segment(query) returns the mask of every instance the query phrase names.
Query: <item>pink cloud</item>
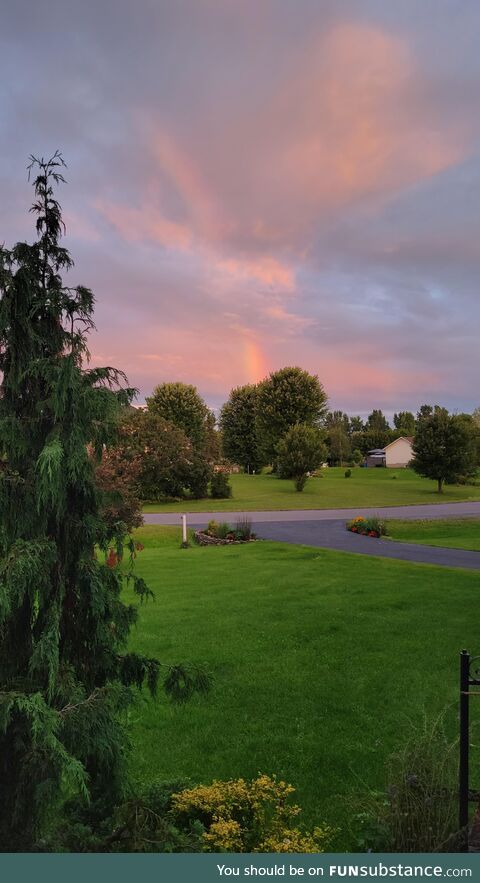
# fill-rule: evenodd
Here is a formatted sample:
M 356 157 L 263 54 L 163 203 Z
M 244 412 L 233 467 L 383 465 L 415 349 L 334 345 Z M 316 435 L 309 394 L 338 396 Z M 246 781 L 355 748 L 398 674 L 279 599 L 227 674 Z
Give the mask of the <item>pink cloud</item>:
M 145 204 L 138 208 L 111 203 L 98 198 L 95 202 L 95 208 L 115 229 L 120 236 L 129 242 L 153 241 L 167 248 L 185 250 L 189 249 L 191 241 L 191 234 L 187 226 L 168 219 L 154 206 L 150 204 Z

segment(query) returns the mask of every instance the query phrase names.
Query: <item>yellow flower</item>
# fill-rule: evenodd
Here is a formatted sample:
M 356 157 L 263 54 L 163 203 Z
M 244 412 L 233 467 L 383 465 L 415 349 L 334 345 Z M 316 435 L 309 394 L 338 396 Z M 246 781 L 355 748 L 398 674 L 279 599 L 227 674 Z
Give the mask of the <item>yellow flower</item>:
M 331 832 L 326 828 L 317 828 L 310 835 L 293 826 L 293 820 L 301 811 L 299 806 L 287 802 L 295 788 L 283 781 L 260 773 L 256 779 L 249 781 L 243 779 L 223 781 L 214 780 L 210 785 L 201 785 L 172 795 L 172 817 L 185 815 L 192 820 L 197 819 L 206 827 L 203 837 L 206 851 L 259 852 L 322 852 Z

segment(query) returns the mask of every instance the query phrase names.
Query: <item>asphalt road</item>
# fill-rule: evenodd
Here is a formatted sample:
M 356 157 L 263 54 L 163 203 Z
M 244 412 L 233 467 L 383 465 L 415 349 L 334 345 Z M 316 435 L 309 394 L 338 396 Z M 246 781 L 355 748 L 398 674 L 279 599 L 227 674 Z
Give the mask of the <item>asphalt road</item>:
M 258 524 L 264 522 L 279 522 L 347 520 L 360 515 L 365 517 L 376 516 L 382 519 L 392 518 L 409 519 L 428 519 L 454 517 L 480 516 L 480 502 L 458 502 L 401 506 L 337 509 L 286 510 L 217 512 L 212 510 L 208 512 L 185 512 L 189 523 L 197 525 L 206 525 L 211 518 L 221 522 L 234 522 L 244 515 Z M 145 516 L 145 523 L 171 525 L 178 524 L 182 514 L 178 512 L 168 513 L 152 513 Z
M 212 519 L 234 523 L 243 516 L 251 519 L 254 531 L 263 539 L 311 546 L 417 563 L 480 570 L 480 552 L 448 548 L 394 542 L 387 540 L 359 536 L 345 530 L 345 521 L 360 514 L 366 517 L 375 515 L 381 518 L 424 519 L 480 516 L 480 502 L 442 504 L 359 509 L 284 511 L 186 513 L 189 527 L 203 527 Z M 180 513 L 154 513 L 145 515 L 145 522 L 151 524 L 180 525 Z

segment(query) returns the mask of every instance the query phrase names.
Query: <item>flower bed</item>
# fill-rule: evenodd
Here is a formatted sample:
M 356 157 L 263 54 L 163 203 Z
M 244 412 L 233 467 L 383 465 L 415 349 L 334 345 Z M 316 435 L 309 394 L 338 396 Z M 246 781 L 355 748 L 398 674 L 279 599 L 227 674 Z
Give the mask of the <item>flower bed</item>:
M 379 538 L 386 533 L 386 528 L 385 523 L 381 521 L 376 517 L 366 518 L 359 516 L 346 523 L 346 528 L 351 532 L 370 537 Z
M 233 528 L 229 523 L 223 523 L 219 524 L 213 520 L 209 522 L 206 530 L 199 530 L 195 531 L 195 541 L 200 545 L 225 545 L 239 543 L 251 542 L 256 540 L 256 534 L 251 531 L 251 522 L 247 519 L 240 519 Z

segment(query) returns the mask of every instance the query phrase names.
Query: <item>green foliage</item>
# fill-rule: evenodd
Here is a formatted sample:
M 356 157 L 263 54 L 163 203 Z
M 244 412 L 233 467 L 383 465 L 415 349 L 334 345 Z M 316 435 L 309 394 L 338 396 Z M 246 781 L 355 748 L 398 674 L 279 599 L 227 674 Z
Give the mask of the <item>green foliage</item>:
M 187 786 L 182 782 L 174 782 L 170 783 L 154 782 L 143 792 L 134 795 L 116 809 L 115 814 L 111 822 L 112 832 L 104 841 L 107 851 L 133 853 L 189 853 L 203 851 L 203 826 L 195 823 L 179 826 L 175 823 L 172 797 Z
M 222 407 L 220 415 L 220 424 L 223 439 L 222 443 L 224 456 L 232 462 L 241 466 L 248 472 L 258 471 L 265 464 L 260 451 L 256 424 L 258 405 L 258 387 L 254 385 L 246 385 L 232 390 L 228 400 Z
M 374 409 L 368 417 L 367 419 L 366 428 L 377 432 L 387 432 L 390 428 L 387 420 L 384 415 L 382 411 L 378 409 Z
M 243 540 L 245 541 L 249 540 L 253 537 L 252 528 L 252 522 L 250 518 L 245 516 L 238 519 L 235 526 L 235 532 L 237 539 Z
M 232 528 L 230 524 L 226 522 L 221 522 L 217 527 L 212 534 L 220 539 L 226 539 L 229 535 L 233 533 Z
M 350 420 L 348 414 L 340 410 L 337 410 L 332 412 L 329 411 L 326 415 L 325 420 L 325 427 L 329 430 L 333 429 L 333 428 L 342 430 L 344 434 L 348 436 L 350 431 Z
M 358 465 L 362 463 L 364 459 L 364 457 L 361 451 L 357 448 L 355 448 L 352 452 L 351 456 L 352 460 L 355 465 Z
M 210 493 L 212 498 L 217 499 L 224 499 L 232 497 L 232 489 L 229 480 L 228 474 L 218 471 L 213 473 L 210 484 Z
M 351 416 L 350 419 L 350 433 L 356 432 L 360 432 L 364 429 L 364 425 L 363 421 L 360 416 Z
M 411 467 L 420 475 L 437 481 L 438 493 L 442 493 L 444 483 L 454 483 L 462 476 L 470 477 L 476 473 L 476 442 L 472 425 L 460 415 L 449 415 L 446 409 L 436 406 L 433 412 L 419 420 L 413 446 L 414 459 Z
M 150 412 L 157 415 L 182 430 L 190 441 L 195 449 L 207 450 L 210 440 L 210 435 L 213 429 L 212 414 L 194 386 L 178 382 L 161 384 L 155 388 L 151 397 L 147 398 L 147 407 Z
M 348 435 L 340 424 L 333 424 L 327 431 L 326 445 L 328 450 L 328 460 L 330 465 L 344 465 L 344 462 L 349 460 L 351 456 L 351 443 Z
M 208 494 L 208 487 L 214 473 L 211 464 L 205 457 L 204 452 L 194 451 L 192 460 L 188 467 L 185 478 L 185 484 L 193 499 L 204 499 Z
M 420 408 L 416 415 L 416 419 L 417 425 L 421 421 L 430 417 L 433 413 L 434 409 L 432 405 L 424 404 Z
M 367 428 L 361 431 L 352 433 L 351 440 L 352 446 L 360 451 L 364 457 L 370 450 L 376 448 L 382 448 L 387 444 L 394 439 L 395 435 L 391 429 L 373 428 Z
M 324 459 L 326 452 L 321 433 L 317 428 L 304 424 L 299 423 L 291 427 L 279 443 L 276 449 L 278 460 L 279 475 L 283 478 L 294 478 L 296 491 L 303 491 L 309 472 L 314 471 Z
M 413 437 L 415 433 L 416 422 L 414 414 L 408 411 L 403 411 L 394 414 L 393 420 L 395 429 L 399 431 L 404 436 L 409 437 Z
M 113 458 L 123 475 L 136 475 L 135 483 L 141 500 L 182 498 L 189 495 L 196 496 L 205 496 L 210 472 L 205 462 L 195 451 L 184 431 L 155 413 L 133 409 L 121 421 L 115 446 L 107 449 L 107 464 L 109 457 Z
M 0 791 L 3 800 L 0 818 L 0 850 L 25 851 L 34 844 L 60 803 L 73 792 L 93 801 L 100 793 L 105 803 L 115 801 L 125 788 L 125 760 L 128 744 L 121 719 L 133 698 L 132 687 L 145 684 L 155 694 L 159 664 L 146 656 L 125 654 L 130 630 L 137 617 L 136 607 L 122 602 L 121 595 L 126 580 L 130 581 L 136 598 L 142 600 L 151 594 L 144 581 L 132 572 L 134 545 L 127 537 L 127 520 L 104 517 L 104 492 L 96 488 L 95 469 L 105 447 L 114 443 L 120 415 L 136 392 L 122 386 L 124 375 L 111 367 L 88 369 L 87 332 L 93 328 L 94 295 L 82 286 L 66 287 L 60 274 L 73 266 L 69 252 L 59 245 L 63 229 L 60 206 L 54 197 L 54 185 L 62 182 L 62 158 L 58 152 L 48 161 L 32 159 L 30 169 L 38 171 L 34 181 L 37 242 L 0 249 L 0 592 Z M 190 683 L 184 674 L 168 673 L 166 688 L 175 699 Z M 111 543 L 117 566 L 108 566 L 102 559 Z M 125 542 L 131 557 L 128 565 L 120 567 Z
M 258 386 L 258 402 L 256 423 L 258 442 L 264 462 L 275 463 L 278 451 L 277 446 L 286 433 L 296 424 L 302 424 L 309 427 L 318 428 L 327 411 L 327 397 L 322 385 L 317 377 L 297 367 L 286 367 L 272 374 Z
M 352 474 L 352 472 L 350 468 L 348 468 L 345 472 L 345 478 L 350 478 Z
M 407 743 L 386 760 L 387 788 L 385 792 L 372 792 L 365 796 L 362 811 L 352 815 L 352 826 L 357 848 L 367 851 L 371 849 L 395 853 L 429 853 L 458 851 L 461 846 L 461 833 L 458 829 L 458 745 L 447 736 L 445 726 L 445 712 L 432 721 L 424 718 L 422 726 L 413 726 Z

